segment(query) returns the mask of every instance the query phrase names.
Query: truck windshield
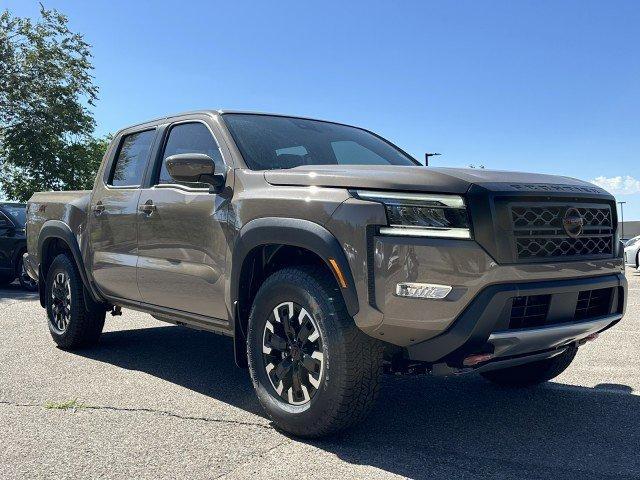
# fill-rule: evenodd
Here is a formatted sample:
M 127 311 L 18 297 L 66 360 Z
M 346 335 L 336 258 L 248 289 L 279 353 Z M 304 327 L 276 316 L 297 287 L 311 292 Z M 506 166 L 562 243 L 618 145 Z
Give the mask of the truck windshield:
M 416 166 L 417 162 L 390 143 L 362 129 L 328 122 L 289 117 L 255 114 L 229 114 L 222 115 L 226 124 L 248 167 L 253 170 L 285 169 L 310 165 L 393 165 Z

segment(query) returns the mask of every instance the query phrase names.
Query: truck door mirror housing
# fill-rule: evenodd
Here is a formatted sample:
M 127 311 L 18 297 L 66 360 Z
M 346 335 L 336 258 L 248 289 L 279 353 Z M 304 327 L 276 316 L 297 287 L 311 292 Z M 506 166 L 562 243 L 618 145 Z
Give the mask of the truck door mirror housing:
M 218 188 L 224 185 L 225 178 L 223 173 L 216 174 L 214 161 L 209 155 L 198 153 L 187 153 L 172 155 L 165 159 L 165 165 L 170 176 L 177 182 L 196 183 L 205 183 L 211 185 L 216 188 Z

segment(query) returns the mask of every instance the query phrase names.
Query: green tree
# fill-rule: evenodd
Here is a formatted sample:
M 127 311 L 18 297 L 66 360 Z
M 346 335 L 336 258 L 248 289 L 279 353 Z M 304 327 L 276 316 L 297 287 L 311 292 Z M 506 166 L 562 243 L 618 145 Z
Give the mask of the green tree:
M 84 41 L 83 36 L 69 30 L 67 17 L 55 10 L 48 10 L 41 6 L 38 21 L 14 16 L 6 9 L 0 16 L 0 187 L 8 198 L 24 201 L 38 190 L 65 190 L 89 188 L 106 147 L 107 139 L 94 138 L 95 121 L 90 110 L 97 98 L 98 89 L 93 83 L 90 45 Z

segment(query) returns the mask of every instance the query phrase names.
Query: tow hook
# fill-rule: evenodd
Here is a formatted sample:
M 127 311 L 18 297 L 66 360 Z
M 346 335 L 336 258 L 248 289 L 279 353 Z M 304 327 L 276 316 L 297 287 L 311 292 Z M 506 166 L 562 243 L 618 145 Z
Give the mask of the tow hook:
M 594 333 L 594 334 L 589 335 L 578 342 L 578 345 L 581 346 L 587 343 L 588 342 L 593 341 L 597 339 L 599 335 L 598 333 Z

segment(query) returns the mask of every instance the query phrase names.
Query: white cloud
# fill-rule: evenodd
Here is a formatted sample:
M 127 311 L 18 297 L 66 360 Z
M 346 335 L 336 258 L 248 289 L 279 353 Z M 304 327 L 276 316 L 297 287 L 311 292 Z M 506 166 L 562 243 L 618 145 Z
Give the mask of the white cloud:
M 640 193 L 640 180 L 628 175 L 624 176 L 609 177 L 600 176 L 590 181 L 613 194 L 635 194 Z

